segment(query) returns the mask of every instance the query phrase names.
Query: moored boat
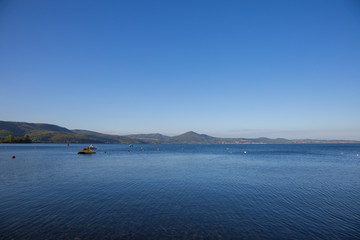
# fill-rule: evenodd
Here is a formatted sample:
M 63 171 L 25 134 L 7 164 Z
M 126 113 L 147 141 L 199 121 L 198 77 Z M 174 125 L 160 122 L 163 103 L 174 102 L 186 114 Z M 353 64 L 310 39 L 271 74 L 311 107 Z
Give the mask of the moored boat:
M 94 154 L 97 152 L 91 150 L 95 148 L 86 147 L 88 148 L 85 148 L 77 153 L 80 154 Z

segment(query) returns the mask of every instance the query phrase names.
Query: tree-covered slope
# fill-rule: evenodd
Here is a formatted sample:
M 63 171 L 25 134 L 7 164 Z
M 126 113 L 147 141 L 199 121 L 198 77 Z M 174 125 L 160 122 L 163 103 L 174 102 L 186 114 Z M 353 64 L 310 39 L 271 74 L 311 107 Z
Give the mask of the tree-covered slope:
M 21 137 L 27 134 L 33 142 L 50 143 L 122 143 L 126 144 L 131 143 L 140 143 L 140 141 L 131 139 L 127 137 L 112 135 L 98 133 L 89 131 L 81 130 L 75 130 L 73 131 L 66 128 L 60 127 L 56 125 L 48 124 L 29 123 L 23 122 L 14 122 L 0 121 L 0 138 L 4 140 L 7 136 L 12 135 L 15 137 Z

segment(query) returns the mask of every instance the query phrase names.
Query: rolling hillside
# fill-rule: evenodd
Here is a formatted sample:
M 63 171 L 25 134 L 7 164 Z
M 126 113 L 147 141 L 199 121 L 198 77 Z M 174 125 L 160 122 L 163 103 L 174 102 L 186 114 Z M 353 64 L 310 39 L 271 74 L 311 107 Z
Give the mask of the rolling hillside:
M 23 122 L 12 122 L 0 121 L 0 138 L 4 138 L 9 135 L 12 135 L 16 137 L 20 137 L 28 134 L 33 142 L 44 143 L 111 143 L 118 144 L 141 143 L 141 142 L 127 137 L 112 135 L 104 134 L 83 130 L 70 130 L 66 128 L 60 127 L 56 125 L 48 124 L 29 123 Z

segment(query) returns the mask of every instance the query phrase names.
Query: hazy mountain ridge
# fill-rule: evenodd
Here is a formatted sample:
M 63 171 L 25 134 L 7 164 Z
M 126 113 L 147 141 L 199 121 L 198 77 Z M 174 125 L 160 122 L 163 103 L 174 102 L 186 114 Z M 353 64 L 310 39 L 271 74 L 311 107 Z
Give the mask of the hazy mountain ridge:
M 0 121 L 0 138 L 4 138 L 9 135 L 13 135 L 15 137 L 20 137 L 28 134 L 33 142 L 42 143 L 101 143 L 124 144 L 308 144 L 313 143 L 317 144 L 322 143 L 360 143 L 360 141 L 344 140 L 321 140 L 307 139 L 291 140 L 282 138 L 272 139 L 263 137 L 261 138 L 220 138 L 209 136 L 205 134 L 199 134 L 192 131 L 176 136 L 171 137 L 157 133 L 149 134 L 134 134 L 122 136 L 117 135 L 105 134 L 92 131 L 75 129 L 76 130 L 70 130 L 66 128 L 51 124 L 18 122 Z

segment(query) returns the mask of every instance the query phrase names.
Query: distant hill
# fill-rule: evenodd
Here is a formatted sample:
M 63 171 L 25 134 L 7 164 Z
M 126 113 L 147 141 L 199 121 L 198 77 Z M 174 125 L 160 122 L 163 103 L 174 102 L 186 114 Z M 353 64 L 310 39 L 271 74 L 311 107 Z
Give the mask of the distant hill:
M 152 134 L 139 134 L 127 135 L 128 137 L 142 141 L 146 143 L 159 144 L 165 144 L 163 143 L 170 144 L 217 144 L 218 142 L 216 138 L 201 134 L 198 134 L 194 132 L 191 131 L 177 136 L 171 137 L 163 135 L 158 133 Z
M 205 144 L 217 144 L 219 143 L 219 139 L 203 134 L 198 134 L 192 131 L 179 135 L 174 137 L 173 136 L 170 140 L 170 143 L 177 144 L 200 144 L 198 143 Z
M 129 137 L 125 136 L 112 135 L 108 134 L 104 134 L 96 132 L 84 130 L 73 130 L 71 131 L 81 138 L 92 139 L 96 140 L 91 142 L 98 143 L 108 143 L 117 144 L 115 143 L 122 144 L 134 144 L 143 143 L 141 140 L 133 139 Z
M 49 124 L 18 122 L 14 122 L 0 121 L 0 138 L 4 138 L 9 135 L 13 135 L 15 137 L 21 137 L 27 134 L 33 142 L 42 143 L 118 143 L 123 144 L 138 143 L 142 142 L 126 137 L 99 133 L 83 130 L 70 130 L 66 128 L 60 127 L 56 125 Z
M 28 133 L 32 132 L 41 131 L 56 132 L 71 133 L 71 131 L 65 128 L 54 125 L 48 124 L 34 123 L 16 122 L 12 122 L 0 121 L 0 137 L 2 136 L 6 136 L 10 134 L 18 136 L 27 134 Z
M 29 135 L 32 142 L 39 143 L 100 143 L 123 144 L 301 144 L 336 143 L 360 143 L 360 141 L 336 140 L 314 140 L 310 139 L 294 140 L 290 140 L 282 138 L 273 139 L 267 138 L 256 138 L 252 139 L 248 138 L 217 138 L 203 134 L 199 134 L 192 131 L 173 137 L 163 135 L 158 133 L 150 134 L 135 134 L 123 136 L 106 134 L 85 130 L 70 130 L 66 128 L 51 124 L 35 123 L 0 121 L 0 139 L 4 139 L 11 134 L 15 137 L 22 137 L 25 135 Z
M 132 139 L 135 139 L 139 141 L 144 143 L 159 144 L 163 143 L 168 142 L 170 141 L 171 137 L 163 135 L 158 133 L 153 133 L 155 134 L 138 134 L 126 135 L 126 137 L 128 137 Z

